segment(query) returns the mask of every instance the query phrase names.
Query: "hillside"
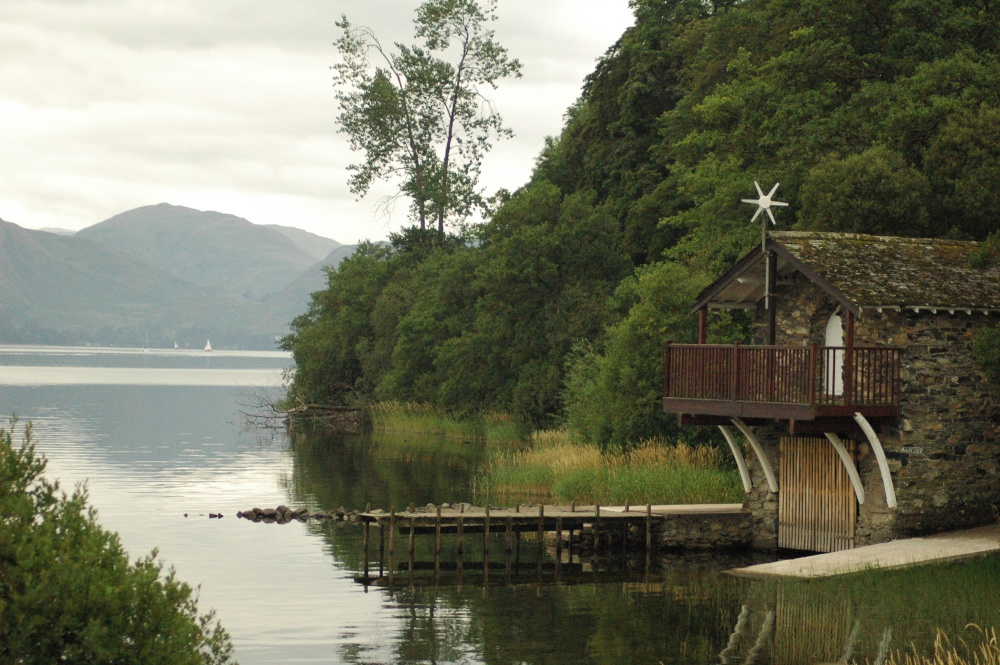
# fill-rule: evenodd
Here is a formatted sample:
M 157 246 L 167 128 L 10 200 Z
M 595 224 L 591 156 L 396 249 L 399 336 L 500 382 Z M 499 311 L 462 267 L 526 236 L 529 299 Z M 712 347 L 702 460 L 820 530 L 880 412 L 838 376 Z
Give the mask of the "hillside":
M 633 0 L 636 22 L 609 49 L 586 80 L 561 134 L 546 141 L 529 182 L 512 193 L 473 237 L 426 237 L 415 231 L 395 237 L 391 248 L 362 249 L 345 261 L 305 316 L 296 319 L 286 345 L 294 354 L 298 370 L 293 390 L 304 402 L 349 401 L 358 390 L 380 399 L 428 402 L 450 412 L 507 410 L 536 426 L 564 424 L 585 439 L 616 446 L 676 432 L 676 420 L 664 416 L 661 403 L 664 343 L 696 340 L 697 324 L 689 309 L 698 291 L 760 240 L 760 227 L 743 199 L 754 195 L 755 180 L 789 204 L 778 213 L 776 228 L 1000 241 L 1000 14 L 982 2 L 911 0 L 857 2 Z M 747 341 L 751 332 L 738 313 L 721 313 L 710 320 L 708 335 L 711 342 Z
M 296 233 L 293 240 L 290 233 L 274 227 L 256 225 L 244 219 L 223 213 L 203 211 L 162 203 L 130 210 L 78 232 L 78 236 L 119 249 L 180 279 L 202 286 L 214 285 L 251 300 L 261 300 L 278 292 L 316 262 L 317 257 L 301 245 L 320 238 L 303 231 Z M 316 244 L 321 247 L 336 242 L 321 238 Z
M 266 320 L 274 327 L 282 327 L 287 330 L 289 322 L 308 308 L 311 294 L 320 291 L 326 286 L 327 278 L 323 268 L 327 266 L 335 268 L 346 258 L 355 252 L 357 245 L 342 245 L 336 243 L 337 247 L 333 249 L 322 259 L 303 271 L 280 291 L 266 298 L 263 302 Z
M 209 335 L 219 346 L 265 346 L 281 331 L 253 325 L 258 304 L 233 297 L 222 289 L 196 286 L 139 261 L 122 252 L 87 239 L 24 229 L 9 222 L 0 221 L 0 340 L 8 342 L 113 344 L 127 346 L 141 346 L 148 330 L 151 345 L 165 346 L 174 344 L 200 346 Z
M 140 346 L 148 333 L 150 345 L 168 347 L 176 344 L 198 348 L 209 338 L 215 347 L 273 349 L 276 340 L 289 333 L 288 323 L 307 308 L 310 294 L 325 286 L 324 264 L 335 266 L 357 249 L 295 228 L 278 226 L 259 226 L 230 215 L 162 204 L 135 209 L 73 234 L 28 230 L 0 219 L 0 342 Z
M 273 225 L 265 225 L 265 228 L 273 229 L 284 235 L 295 243 L 301 249 L 318 261 L 322 260 L 332 252 L 344 245 L 334 240 L 308 232 L 298 228 L 271 224 Z

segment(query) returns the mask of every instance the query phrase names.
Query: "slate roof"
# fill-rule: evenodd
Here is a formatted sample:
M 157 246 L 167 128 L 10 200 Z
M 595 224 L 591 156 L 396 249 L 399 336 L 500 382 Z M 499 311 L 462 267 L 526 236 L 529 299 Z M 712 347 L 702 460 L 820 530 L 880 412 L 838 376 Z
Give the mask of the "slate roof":
M 891 308 L 895 309 L 1000 311 L 1000 266 L 984 270 L 968 267 L 969 256 L 980 246 L 976 242 L 935 239 L 922 239 L 837 233 L 801 232 L 772 232 L 767 244 L 777 257 L 777 273 L 779 277 L 792 271 L 800 272 L 839 302 L 858 313 L 865 309 Z M 750 306 L 763 296 L 764 257 L 759 246 L 745 256 L 732 269 L 703 291 L 696 302 L 694 310 L 706 306 Z

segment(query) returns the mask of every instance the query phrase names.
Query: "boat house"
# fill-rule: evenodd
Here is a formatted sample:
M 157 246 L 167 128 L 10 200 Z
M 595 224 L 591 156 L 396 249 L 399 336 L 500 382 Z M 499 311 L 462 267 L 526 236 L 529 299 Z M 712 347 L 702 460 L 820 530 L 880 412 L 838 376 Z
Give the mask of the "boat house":
M 979 243 L 832 233 L 774 232 L 701 293 L 692 308 L 700 319 L 699 345 L 670 344 L 666 350 L 664 411 L 678 416 L 680 424 L 719 426 L 734 453 L 745 488 L 745 507 L 752 515 L 755 548 L 782 548 L 825 552 L 995 521 L 1000 500 L 1000 388 L 990 385 L 970 353 L 977 331 L 1000 322 L 1000 268 L 976 269 L 968 264 Z M 751 309 L 755 339 L 752 344 L 717 345 L 704 343 L 711 310 Z

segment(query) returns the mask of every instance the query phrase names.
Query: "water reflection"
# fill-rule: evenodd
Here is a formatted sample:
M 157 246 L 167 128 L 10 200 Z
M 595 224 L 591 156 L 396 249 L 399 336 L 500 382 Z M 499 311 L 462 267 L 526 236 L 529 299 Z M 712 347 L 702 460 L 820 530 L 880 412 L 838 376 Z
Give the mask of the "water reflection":
M 349 510 L 363 508 L 367 503 L 385 509 L 444 502 L 454 503 L 471 500 L 470 479 L 484 459 L 485 452 L 482 444 L 458 442 L 438 437 L 419 438 L 411 436 L 384 434 L 376 437 L 337 435 L 305 432 L 292 437 L 291 445 L 295 463 L 294 483 L 290 490 L 294 493 L 312 496 L 323 506 L 329 508 L 344 507 Z
M 466 540 L 463 578 L 455 574 L 454 536 L 443 538 L 441 575 L 432 574 L 433 538 L 424 536 L 416 541 L 416 559 L 426 564 L 409 578 L 404 545 L 397 542 L 397 569 L 391 589 L 385 576 L 368 592 L 383 596 L 386 610 L 398 621 L 398 632 L 389 639 L 394 663 L 456 662 L 507 663 L 747 663 L 799 665 L 803 663 L 884 662 L 889 652 L 911 646 L 930 652 L 938 627 L 957 637 L 972 637 L 965 624 L 999 625 L 1000 558 L 916 570 L 865 574 L 834 580 L 783 583 L 753 582 L 727 575 L 723 571 L 768 558 L 754 554 L 680 553 L 658 556 L 647 571 L 641 560 L 608 555 L 595 572 L 585 557 L 577 567 L 567 566 L 556 584 L 551 547 L 546 549 L 544 575 L 534 576 L 534 545 L 525 549 L 522 572 L 510 578 L 494 567 L 488 581 L 483 577 L 481 536 Z M 308 495 L 326 506 L 404 506 L 411 498 L 432 502 L 468 499 L 468 471 L 481 461 L 482 450 L 441 442 L 422 452 L 389 439 L 327 439 L 306 436 L 295 439 L 292 495 Z M 362 528 L 356 524 L 313 526 L 328 541 L 330 552 L 358 578 L 363 567 Z M 349 663 L 372 662 L 368 650 L 344 649 L 338 657 Z M 503 566 L 502 534 L 491 546 L 494 566 Z M 377 556 L 370 562 L 373 572 L 379 566 Z
M 488 588 L 476 568 L 483 551 L 475 538 L 468 539 L 462 585 L 446 574 L 435 589 L 433 576 L 411 586 L 403 576 L 393 589 L 356 583 L 364 565 L 362 531 L 354 523 L 256 524 L 231 518 L 238 509 L 282 504 L 327 509 L 469 501 L 471 473 L 484 461 L 482 446 L 445 440 L 416 440 L 410 437 L 344 438 L 311 434 L 289 438 L 284 431 L 242 429 L 238 412 L 241 388 L 194 385 L 223 358 L 227 369 L 273 369 L 274 359 L 224 357 L 187 359 L 193 375 L 185 385 L 5 385 L 5 367 L 31 365 L 25 354 L 14 360 L 0 348 L 0 411 L 33 420 L 39 448 L 49 459 L 49 475 L 68 487 L 86 480 L 101 523 L 117 531 L 134 557 L 156 548 L 182 579 L 200 586 L 202 607 L 217 609 L 244 665 L 255 663 L 723 663 L 798 664 L 851 660 L 876 662 L 889 650 L 912 644 L 929 651 L 938 627 L 954 638 L 972 636 L 965 624 L 1000 626 L 1000 559 L 819 582 L 768 584 L 733 578 L 722 571 L 751 563 L 745 555 L 675 554 L 654 558 L 648 572 L 643 561 L 608 555 L 595 571 L 582 559 L 578 575 L 567 566 L 558 584 L 550 567 L 539 584 L 531 568 L 537 550 L 525 545 L 521 559 L 529 566 L 507 586 L 503 574 L 491 574 Z M 60 350 L 39 360 L 43 368 L 69 363 L 69 357 L 111 368 L 142 368 L 140 354 L 65 354 Z M 431 560 L 431 538 L 418 541 L 417 557 Z M 453 542 L 447 540 L 444 561 L 455 562 Z M 226 512 L 224 520 L 208 520 L 208 512 Z M 149 361 L 156 365 L 181 361 L 166 357 Z M 502 562 L 500 540 L 490 550 Z M 549 566 L 555 561 L 547 548 L 542 561 Z

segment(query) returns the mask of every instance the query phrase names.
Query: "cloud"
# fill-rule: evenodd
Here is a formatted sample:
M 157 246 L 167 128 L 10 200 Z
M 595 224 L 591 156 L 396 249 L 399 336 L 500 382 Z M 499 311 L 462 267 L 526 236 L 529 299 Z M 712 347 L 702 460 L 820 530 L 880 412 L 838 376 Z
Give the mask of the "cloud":
M 27 227 L 82 228 L 134 207 L 163 202 L 234 213 L 257 223 L 291 224 L 347 242 L 382 237 L 405 222 L 407 205 L 401 202 L 388 222 L 373 212 L 379 194 L 358 203 L 346 188 L 346 166 L 356 159 L 337 130 L 330 66 L 335 60 L 336 22 L 344 12 L 354 24 L 371 26 L 383 41 L 412 42 L 412 19 L 418 0 L 297 0 L 283 4 L 266 0 L 5 0 L 0 10 L 0 142 L 5 157 L 0 163 L 0 217 Z M 517 139 L 497 144 L 484 169 L 484 187 L 514 189 L 526 180 L 545 136 L 559 133 L 566 108 L 577 98 L 584 77 L 631 20 L 625 0 L 500 0 L 497 38 L 525 65 L 523 79 L 505 82 L 493 97 Z

